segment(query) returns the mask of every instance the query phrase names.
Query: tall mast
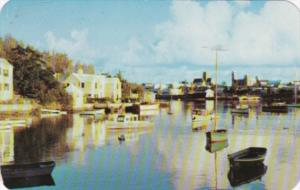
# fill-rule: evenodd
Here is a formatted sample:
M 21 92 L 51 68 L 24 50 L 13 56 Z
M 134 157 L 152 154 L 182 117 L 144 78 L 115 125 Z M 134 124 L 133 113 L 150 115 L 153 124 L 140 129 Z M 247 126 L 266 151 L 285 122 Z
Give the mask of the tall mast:
M 217 102 L 218 104 L 217 100 L 218 102 L 217 97 L 217 91 L 218 85 L 217 83 L 218 79 L 217 74 L 218 76 L 218 51 L 216 48 L 215 54 L 216 58 L 215 56 L 215 115 L 214 124 L 214 128 L 216 131 L 217 123 Z

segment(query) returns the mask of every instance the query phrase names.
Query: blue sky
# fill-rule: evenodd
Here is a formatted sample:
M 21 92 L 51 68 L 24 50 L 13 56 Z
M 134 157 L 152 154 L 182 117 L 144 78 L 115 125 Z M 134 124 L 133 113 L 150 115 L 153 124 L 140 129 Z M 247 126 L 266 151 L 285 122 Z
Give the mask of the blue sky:
M 293 6 L 287 2 L 265 1 L 135 1 L 120 1 L 48 0 L 39 1 L 29 0 L 11 0 L 4 8 L 0 14 L 0 37 L 10 32 L 15 38 L 42 50 L 52 50 L 66 53 L 75 61 L 79 60 L 86 63 L 94 64 L 98 72 L 108 72 L 115 73 L 120 69 L 130 81 L 147 82 L 173 82 L 192 79 L 201 76 L 203 71 L 208 71 L 213 76 L 214 53 L 208 49 L 202 48 L 220 45 L 229 50 L 220 53 L 219 57 L 220 71 L 219 69 L 220 80 L 229 82 L 231 71 L 235 71 L 240 78 L 247 73 L 253 78 L 257 75 L 261 78 L 268 79 L 295 80 L 295 67 L 299 64 L 300 40 L 300 24 L 299 11 Z

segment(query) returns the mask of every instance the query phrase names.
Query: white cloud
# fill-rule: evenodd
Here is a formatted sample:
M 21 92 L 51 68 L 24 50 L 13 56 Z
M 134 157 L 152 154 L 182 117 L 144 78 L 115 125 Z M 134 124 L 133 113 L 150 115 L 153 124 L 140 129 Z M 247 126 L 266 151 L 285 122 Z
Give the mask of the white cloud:
M 5 5 L 6 4 L 10 1 L 8 0 L 0 0 L 0 13 L 1 11 Z
M 275 64 L 294 63 L 297 59 L 299 62 L 300 42 L 300 18 L 299 13 L 296 8 L 285 2 L 266 2 L 264 7 L 258 13 L 254 13 L 249 11 L 240 11 L 234 14 L 234 11 L 231 5 L 225 1 L 218 1 L 210 2 L 204 7 L 199 2 L 184 1 L 174 1 L 171 10 L 173 18 L 157 26 L 157 36 L 159 41 L 155 47 L 156 55 L 159 62 L 171 62 L 181 60 L 198 64 L 208 64 L 212 63 L 212 54 L 202 48 L 204 46 L 223 45 L 230 50 L 221 56 L 222 64 L 251 64 L 255 65 L 262 64 Z
M 87 61 L 87 62 L 91 61 L 96 57 L 96 53 L 94 49 L 88 44 L 88 38 L 87 40 L 88 35 L 88 31 L 89 30 L 86 29 L 82 30 L 73 30 L 70 32 L 70 36 L 68 39 L 57 37 L 53 32 L 49 31 L 45 34 L 45 36 L 49 49 L 61 52 L 65 52 L 66 53 L 72 58 L 74 58 L 83 61 Z

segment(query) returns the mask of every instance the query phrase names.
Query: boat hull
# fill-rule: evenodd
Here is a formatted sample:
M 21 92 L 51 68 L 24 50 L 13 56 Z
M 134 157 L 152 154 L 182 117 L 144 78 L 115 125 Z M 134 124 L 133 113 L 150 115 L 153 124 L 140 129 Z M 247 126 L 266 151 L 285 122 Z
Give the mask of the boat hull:
M 109 130 L 132 130 L 147 129 L 152 127 L 151 123 L 149 122 L 130 122 L 126 123 L 116 122 L 106 121 L 108 122 L 105 122 L 106 129 Z
M 210 131 L 206 133 L 207 141 L 207 142 L 212 143 L 227 141 L 227 130 L 223 129 L 218 129 L 220 130 L 216 130 Z
M 288 113 L 288 106 L 262 106 L 262 110 L 263 112 L 267 112 L 282 113 Z
M 228 155 L 228 159 L 230 163 L 230 166 L 237 166 L 248 165 L 252 165 L 263 164 L 264 160 L 266 155 L 267 149 L 262 147 L 248 147 L 250 148 L 244 149 L 242 150 Z
M 300 104 L 288 104 L 288 107 L 296 108 L 300 108 Z
M 52 172 L 55 166 L 55 162 L 53 161 L 49 161 L 51 162 L 44 162 L 29 164 L 23 164 L 9 165 L 1 166 L 1 173 L 3 178 L 16 178 L 29 177 L 40 176 L 51 175 Z
M 207 140 L 206 146 L 207 147 L 205 147 L 208 152 L 213 153 L 217 152 L 218 151 L 223 150 L 223 149 L 228 147 L 228 140 L 223 141 L 219 142 L 211 143 L 208 141 Z
M 249 114 L 249 109 L 233 109 L 232 108 L 231 113 L 236 114 Z
M 14 178 L 4 179 L 3 182 L 6 187 L 10 189 L 21 188 L 33 187 L 42 186 L 54 186 L 55 184 L 54 180 L 51 175 L 46 175 L 48 176 L 39 176 L 20 178 Z
M 228 173 L 228 178 L 231 185 L 233 187 L 239 186 L 262 178 L 265 174 L 267 171 L 267 166 L 266 166 L 263 164 L 257 164 L 259 165 L 251 166 L 247 166 L 247 165 L 240 167 L 231 167 Z

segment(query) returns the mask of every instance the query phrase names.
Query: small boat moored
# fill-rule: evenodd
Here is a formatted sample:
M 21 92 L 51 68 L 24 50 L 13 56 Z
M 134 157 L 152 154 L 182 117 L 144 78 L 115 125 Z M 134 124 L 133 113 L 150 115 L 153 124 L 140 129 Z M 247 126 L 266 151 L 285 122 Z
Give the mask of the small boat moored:
M 118 136 L 118 139 L 121 143 L 121 141 L 125 141 L 125 135 L 124 134 L 120 134 L 122 135 Z
M 249 103 L 255 102 L 259 102 L 261 98 L 258 96 L 251 95 L 247 96 L 240 96 L 239 98 L 239 102 L 251 102 Z
M 216 129 L 218 130 L 214 130 L 207 132 L 206 133 L 207 142 L 210 143 L 220 142 L 227 141 L 227 130 L 225 129 Z
M 263 147 L 250 147 L 242 150 L 228 155 L 228 159 L 230 163 L 230 166 L 249 165 L 262 164 L 265 158 L 267 151 L 267 149 Z
M 140 120 L 137 114 L 127 113 L 125 114 L 114 114 L 110 115 L 107 121 L 105 121 L 105 123 L 106 129 L 111 130 L 130 130 L 145 129 L 150 128 L 154 125 L 149 121 L 145 120 Z
M 282 102 L 275 102 L 277 103 L 273 103 L 265 105 L 262 106 L 262 111 L 264 112 L 268 112 L 283 113 L 287 113 L 288 111 L 288 105 L 286 103 Z
M 228 140 L 224 140 L 226 141 L 217 142 L 213 143 L 207 142 L 205 149 L 209 152 L 212 153 L 216 153 L 214 152 L 220 151 L 228 147 Z
M 249 107 L 246 105 L 240 105 L 236 106 L 236 107 L 231 109 L 231 113 L 240 114 L 249 114 Z
M 82 112 L 81 111 L 80 116 L 91 116 L 104 115 L 105 114 L 105 110 L 103 109 L 98 109 L 100 110 L 86 111 Z
M 42 162 L 27 164 L 22 164 L 6 165 L 2 165 L 1 168 L 1 173 L 3 178 L 14 178 L 31 177 L 38 176 L 51 175 L 52 172 L 55 166 L 55 162 L 53 161 L 49 161 L 47 162 Z
M 192 112 L 192 129 L 195 130 L 200 129 L 198 128 L 203 128 L 203 127 L 208 125 L 209 121 L 212 120 L 213 117 L 212 114 L 211 114 L 204 109 L 194 109 Z

